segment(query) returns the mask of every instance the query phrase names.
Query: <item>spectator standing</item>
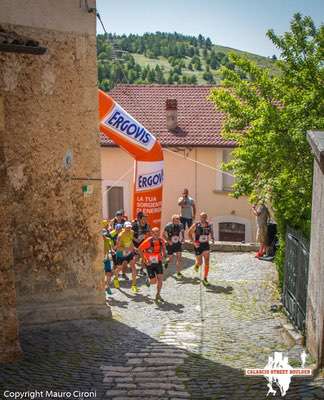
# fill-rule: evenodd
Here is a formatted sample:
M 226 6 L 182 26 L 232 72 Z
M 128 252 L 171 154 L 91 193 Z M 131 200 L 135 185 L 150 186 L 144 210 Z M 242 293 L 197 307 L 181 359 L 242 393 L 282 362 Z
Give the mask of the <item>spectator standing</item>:
M 185 231 L 187 226 L 189 228 L 191 227 L 196 215 L 196 207 L 195 202 L 193 198 L 189 196 L 189 192 L 188 189 L 184 189 L 182 195 L 183 196 L 178 199 L 178 205 L 179 205 L 181 209 L 180 214 L 180 221 L 182 224 Z

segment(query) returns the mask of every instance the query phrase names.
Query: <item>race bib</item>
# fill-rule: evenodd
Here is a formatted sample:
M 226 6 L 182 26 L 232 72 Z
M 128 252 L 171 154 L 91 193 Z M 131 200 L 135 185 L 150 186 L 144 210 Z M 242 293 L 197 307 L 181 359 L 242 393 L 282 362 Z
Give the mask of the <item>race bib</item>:
M 204 243 L 208 242 L 208 235 L 202 235 L 199 237 L 199 241 L 200 243 Z
M 159 256 L 157 255 L 150 255 L 149 258 L 149 260 L 151 264 L 158 263 L 159 261 Z
M 173 244 L 174 243 L 178 243 L 180 239 L 179 236 L 172 236 L 171 240 Z

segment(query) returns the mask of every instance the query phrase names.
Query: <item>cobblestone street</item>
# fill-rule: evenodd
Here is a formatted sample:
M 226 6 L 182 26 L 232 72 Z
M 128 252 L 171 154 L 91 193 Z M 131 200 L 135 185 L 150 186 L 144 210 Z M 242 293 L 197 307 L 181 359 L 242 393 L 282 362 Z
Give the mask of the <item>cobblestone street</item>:
M 140 294 L 132 295 L 128 283 L 122 281 L 120 290 L 114 290 L 110 302 L 114 320 L 93 320 L 64 322 L 21 328 L 21 339 L 25 357 L 17 363 L 0 367 L 0 390 L 18 390 L 95 391 L 97 399 L 238 399 L 266 399 L 268 388 L 264 377 L 245 377 L 243 368 L 263 368 L 274 351 L 288 353 L 290 366 L 299 367 L 302 347 L 288 342 L 284 337 L 280 321 L 285 319 L 284 314 L 271 312 L 270 307 L 279 300 L 275 282 L 276 276 L 274 265 L 254 259 L 253 253 L 212 253 L 210 285 L 207 289 L 200 284 L 199 276 L 193 270 L 193 254 L 184 252 L 184 280 L 175 279 L 175 268 L 172 264 L 166 272 L 162 295 L 166 302 L 158 306 L 154 303 L 155 287 L 145 287 L 144 278 L 139 278 Z M 285 399 L 324 399 L 324 378 L 293 377 Z M 273 398 L 281 398 L 279 388 L 276 394 Z

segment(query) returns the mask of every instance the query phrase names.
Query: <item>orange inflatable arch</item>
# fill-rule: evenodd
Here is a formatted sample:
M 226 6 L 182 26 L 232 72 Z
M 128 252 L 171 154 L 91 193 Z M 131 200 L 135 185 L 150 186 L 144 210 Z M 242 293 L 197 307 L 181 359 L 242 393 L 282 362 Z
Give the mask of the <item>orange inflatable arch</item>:
M 163 154 L 161 145 L 153 135 L 131 116 L 105 92 L 99 90 L 99 105 L 100 131 L 112 140 L 134 158 L 134 173 L 133 192 L 132 215 L 134 219 L 139 211 L 143 211 L 147 217 L 151 227 L 160 227 L 161 221 L 162 196 L 163 184 Z

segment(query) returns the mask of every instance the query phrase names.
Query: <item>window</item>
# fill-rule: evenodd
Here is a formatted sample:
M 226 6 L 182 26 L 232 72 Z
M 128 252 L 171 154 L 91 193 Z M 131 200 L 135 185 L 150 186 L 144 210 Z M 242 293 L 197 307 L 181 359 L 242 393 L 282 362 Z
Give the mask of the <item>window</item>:
M 231 222 L 221 222 L 223 223 L 219 223 L 219 239 L 220 241 L 241 242 L 245 241 L 245 225 L 243 224 Z
M 114 187 L 108 186 L 107 189 L 107 214 L 109 219 L 113 218 L 115 215 L 116 211 L 121 210 L 119 209 L 124 209 L 124 192 L 123 187 Z
M 232 187 L 234 183 L 235 179 L 235 178 L 231 176 L 226 173 L 223 173 L 222 176 L 222 187 L 223 191 L 232 191 Z M 228 163 L 232 158 L 232 149 L 223 149 L 223 163 Z M 230 174 L 230 170 L 225 172 L 229 172 Z

